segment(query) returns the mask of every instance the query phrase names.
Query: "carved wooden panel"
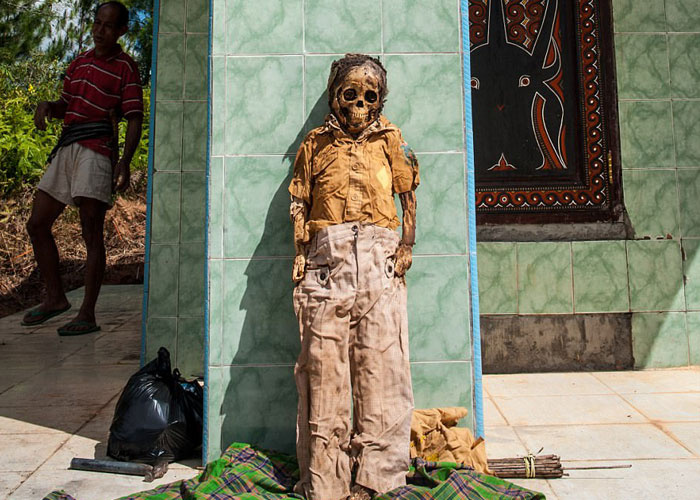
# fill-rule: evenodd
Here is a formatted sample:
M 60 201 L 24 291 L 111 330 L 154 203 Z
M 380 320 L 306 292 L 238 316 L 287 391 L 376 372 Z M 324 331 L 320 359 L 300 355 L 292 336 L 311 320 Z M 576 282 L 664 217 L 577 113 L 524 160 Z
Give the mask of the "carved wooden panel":
M 616 104 L 611 58 L 602 52 L 610 51 L 611 30 L 600 0 L 470 0 L 471 79 L 475 150 L 476 204 L 480 220 L 495 222 L 561 222 L 569 220 L 602 220 L 614 218 L 619 201 L 618 176 L 614 167 L 618 153 L 615 110 Z

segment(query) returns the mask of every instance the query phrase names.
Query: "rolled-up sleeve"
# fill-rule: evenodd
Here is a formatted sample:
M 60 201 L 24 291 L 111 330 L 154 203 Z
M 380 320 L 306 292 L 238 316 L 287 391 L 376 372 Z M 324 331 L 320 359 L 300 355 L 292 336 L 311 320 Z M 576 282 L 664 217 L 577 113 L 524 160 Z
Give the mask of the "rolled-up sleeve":
M 73 96 L 71 86 L 72 88 L 72 77 L 75 67 L 76 63 L 74 60 L 69 66 L 65 74 L 62 91 L 60 98 L 63 102 L 64 101 L 67 105 Z
M 389 157 L 391 163 L 393 190 L 396 193 L 402 193 L 415 190 L 420 183 L 418 162 L 415 154 L 403 139 L 399 130 L 388 135 Z
M 132 63 L 127 64 L 128 70 L 124 71 L 122 77 L 121 100 L 121 108 L 123 116 L 128 117 L 132 115 L 143 115 L 143 95 L 138 68 Z
M 302 200 L 309 205 L 311 204 L 311 164 L 312 156 L 311 151 L 312 149 L 311 144 L 313 139 L 307 136 L 298 149 L 295 160 L 292 179 L 288 190 L 291 195 Z

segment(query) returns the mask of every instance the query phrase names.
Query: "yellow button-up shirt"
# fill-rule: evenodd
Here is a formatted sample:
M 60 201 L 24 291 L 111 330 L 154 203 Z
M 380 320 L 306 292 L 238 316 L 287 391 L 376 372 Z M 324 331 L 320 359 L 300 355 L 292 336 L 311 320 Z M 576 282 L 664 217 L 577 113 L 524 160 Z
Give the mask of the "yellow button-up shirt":
M 291 195 L 304 201 L 310 208 L 306 234 L 310 238 L 320 229 L 333 225 L 354 221 L 366 222 L 395 230 L 400 224 L 397 214 L 393 194 L 415 190 L 419 183 L 418 163 L 412 151 L 403 140 L 400 129 L 382 116 L 356 139 L 344 132 L 339 126 L 334 116 L 329 114 L 324 125 L 309 132 L 297 152 L 292 180 L 289 189 Z

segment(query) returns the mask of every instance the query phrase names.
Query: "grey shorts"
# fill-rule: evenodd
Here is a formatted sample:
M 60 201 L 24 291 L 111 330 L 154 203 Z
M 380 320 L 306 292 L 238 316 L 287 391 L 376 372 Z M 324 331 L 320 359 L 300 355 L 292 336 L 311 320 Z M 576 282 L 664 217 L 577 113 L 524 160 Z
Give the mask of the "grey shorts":
M 82 197 L 96 199 L 112 206 L 112 169 L 111 160 L 106 156 L 96 152 L 76 142 L 59 149 L 47 169 L 37 187 L 62 203 L 75 206 L 75 198 Z

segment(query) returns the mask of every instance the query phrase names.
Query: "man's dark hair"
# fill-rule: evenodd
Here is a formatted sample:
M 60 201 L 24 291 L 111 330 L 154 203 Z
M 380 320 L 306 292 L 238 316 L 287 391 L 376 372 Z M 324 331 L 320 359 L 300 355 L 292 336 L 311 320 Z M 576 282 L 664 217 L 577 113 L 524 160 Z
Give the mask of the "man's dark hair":
M 112 0 L 99 4 L 95 10 L 95 17 L 100 9 L 105 6 L 112 6 L 118 9 L 118 27 L 128 26 L 129 20 L 129 10 L 121 2 Z

